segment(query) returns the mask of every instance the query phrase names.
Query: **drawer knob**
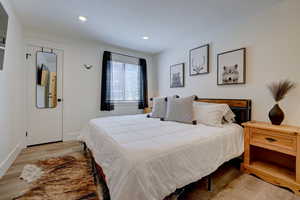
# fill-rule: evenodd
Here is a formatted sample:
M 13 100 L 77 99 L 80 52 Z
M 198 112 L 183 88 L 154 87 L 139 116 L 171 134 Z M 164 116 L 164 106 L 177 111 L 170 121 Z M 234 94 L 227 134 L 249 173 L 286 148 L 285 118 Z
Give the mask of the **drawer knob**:
M 268 138 L 264 138 L 269 142 L 276 142 L 277 140 L 273 138 L 267 137 Z

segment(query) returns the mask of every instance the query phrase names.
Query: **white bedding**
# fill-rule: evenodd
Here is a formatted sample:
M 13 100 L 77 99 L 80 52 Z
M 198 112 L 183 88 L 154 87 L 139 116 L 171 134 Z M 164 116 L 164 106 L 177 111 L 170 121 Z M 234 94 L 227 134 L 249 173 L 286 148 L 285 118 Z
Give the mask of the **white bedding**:
M 192 125 L 174 122 L 161 121 L 158 119 L 148 118 L 144 115 L 132 115 L 130 116 L 119 116 L 100 118 L 91 120 L 86 128 L 82 131 L 81 138 L 91 150 L 97 163 L 101 166 L 104 172 L 112 200 L 162 200 L 177 189 L 198 180 L 214 171 L 225 162 L 242 154 L 243 150 L 243 140 L 242 127 L 236 124 L 229 124 L 222 127 L 212 127 L 200 124 L 196 125 Z

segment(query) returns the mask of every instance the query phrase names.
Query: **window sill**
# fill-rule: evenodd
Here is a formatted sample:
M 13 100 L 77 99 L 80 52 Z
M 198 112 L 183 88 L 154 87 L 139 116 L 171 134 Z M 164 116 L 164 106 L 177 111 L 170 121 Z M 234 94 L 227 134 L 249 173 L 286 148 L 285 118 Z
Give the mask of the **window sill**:
M 132 101 L 117 101 L 119 102 L 115 102 L 113 103 L 117 106 L 138 106 L 138 102 Z

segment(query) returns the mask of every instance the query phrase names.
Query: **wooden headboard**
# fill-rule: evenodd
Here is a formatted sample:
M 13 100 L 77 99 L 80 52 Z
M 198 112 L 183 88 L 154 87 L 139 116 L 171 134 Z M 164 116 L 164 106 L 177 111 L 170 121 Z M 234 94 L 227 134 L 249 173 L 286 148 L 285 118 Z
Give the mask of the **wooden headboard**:
M 224 104 L 228 104 L 233 112 L 235 113 L 236 117 L 236 121 L 238 124 L 242 124 L 243 123 L 251 120 L 251 100 L 247 99 L 212 99 L 200 98 L 196 98 L 195 101 L 200 102 L 215 103 Z

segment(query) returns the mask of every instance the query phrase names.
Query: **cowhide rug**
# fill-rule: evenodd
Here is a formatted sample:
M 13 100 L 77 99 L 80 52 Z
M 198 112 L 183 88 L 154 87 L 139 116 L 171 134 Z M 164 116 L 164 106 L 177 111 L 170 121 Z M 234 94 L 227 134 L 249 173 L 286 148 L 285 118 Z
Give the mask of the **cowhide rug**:
M 41 168 L 43 172 L 42 176 L 38 179 L 30 184 L 30 189 L 22 195 L 14 199 L 18 200 L 51 200 L 55 199 L 70 200 L 99 200 L 103 198 L 98 198 L 97 187 L 92 174 L 92 170 L 91 161 L 90 157 L 86 154 L 81 154 L 75 157 L 69 155 L 62 157 L 52 158 L 45 160 L 39 161 L 34 164 Z
M 42 168 L 43 172 L 40 178 L 30 184 L 29 190 L 22 195 L 13 199 L 20 200 L 97 200 L 110 199 L 107 187 L 103 180 L 99 180 L 99 184 L 96 184 L 92 173 L 91 159 L 88 153 L 79 153 L 60 157 L 48 159 L 34 163 L 30 163 Z M 300 198 L 289 191 L 265 182 L 255 177 L 245 174 L 243 174 L 233 167 L 227 166 L 223 166 L 213 174 L 214 183 L 212 192 L 208 192 L 206 189 L 206 180 L 204 179 L 190 185 L 182 192 L 176 192 L 163 200 L 300 200 Z

